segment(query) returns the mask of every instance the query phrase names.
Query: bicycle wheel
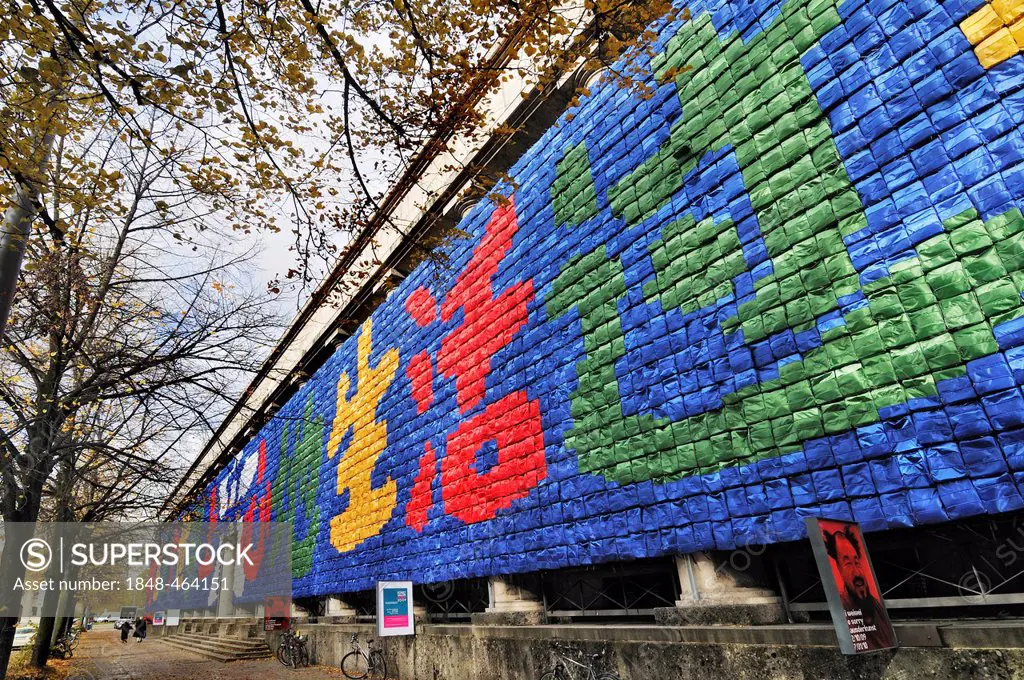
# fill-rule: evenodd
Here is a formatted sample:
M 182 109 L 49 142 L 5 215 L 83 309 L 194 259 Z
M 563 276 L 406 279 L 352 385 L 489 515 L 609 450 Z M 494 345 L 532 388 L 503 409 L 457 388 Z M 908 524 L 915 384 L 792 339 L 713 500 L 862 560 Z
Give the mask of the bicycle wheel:
M 310 664 L 309 649 L 304 645 L 300 645 L 297 651 L 297 667 L 308 667 Z
M 282 643 L 278 648 L 276 656 L 279 662 L 286 667 L 291 667 L 291 654 L 289 645 Z
M 71 640 L 70 647 L 74 651 L 79 645 L 80 640 L 81 636 L 80 634 L 74 636 Z
M 386 661 L 382 652 L 378 650 L 370 651 L 369 658 L 369 667 L 368 671 L 370 680 L 387 680 L 387 666 Z
M 540 676 L 540 680 L 562 680 L 560 675 L 554 671 L 549 671 Z
M 368 660 L 366 656 L 353 650 L 342 658 L 340 666 L 343 673 L 349 680 L 362 680 L 367 677 L 369 670 Z
M 609 672 L 607 673 L 602 673 L 597 676 L 597 680 L 620 680 L 619 676 L 614 673 Z

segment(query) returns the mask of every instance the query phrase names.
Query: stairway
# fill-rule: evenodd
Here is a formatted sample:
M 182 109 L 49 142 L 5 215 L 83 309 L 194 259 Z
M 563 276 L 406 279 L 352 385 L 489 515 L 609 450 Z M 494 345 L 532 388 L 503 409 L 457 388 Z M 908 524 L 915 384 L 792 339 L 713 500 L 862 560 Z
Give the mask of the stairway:
M 185 633 L 156 638 L 161 642 L 212 659 L 222 662 L 268 658 L 273 655 L 264 638 L 243 639 L 232 637 L 221 637 L 192 633 Z

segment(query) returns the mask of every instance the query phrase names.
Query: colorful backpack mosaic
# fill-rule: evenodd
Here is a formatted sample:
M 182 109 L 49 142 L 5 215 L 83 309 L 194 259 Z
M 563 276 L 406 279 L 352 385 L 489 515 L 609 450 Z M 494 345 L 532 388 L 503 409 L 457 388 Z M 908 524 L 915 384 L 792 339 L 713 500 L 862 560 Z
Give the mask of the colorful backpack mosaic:
M 628 90 L 612 79 L 599 84 L 513 166 L 506 201 L 481 200 L 459 227 L 471 236 L 449 248 L 447 264 L 423 263 L 211 484 L 201 504 L 206 519 L 291 521 L 296 596 L 365 590 L 384 577 L 430 582 L 801 539 L 808 514 L 858 520 L 868 530 L 915 526 L 1024 507 L 1024 214 L 1024 0 L 700 0 L 687 6 L 691 18 L 663 22 L 652 55 L 635 57 L 646 88 Z

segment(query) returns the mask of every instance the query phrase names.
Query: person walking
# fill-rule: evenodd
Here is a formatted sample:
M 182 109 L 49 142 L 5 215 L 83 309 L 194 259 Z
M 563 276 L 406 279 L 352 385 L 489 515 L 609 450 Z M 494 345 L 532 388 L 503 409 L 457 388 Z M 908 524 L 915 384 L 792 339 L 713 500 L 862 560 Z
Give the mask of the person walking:
M 139 617 L 136 623 L 136 627 L 134 635 L 137 639 L 137 643 L 141 643 L 145 639 L 147 631 L 147 622 L 145 617 Z
M 129 633 L 131 632 L 132 626 L 129 621 L 126 620 L 121 623 L 120 628 L 120 635 L 122 644 L 127 644 Z

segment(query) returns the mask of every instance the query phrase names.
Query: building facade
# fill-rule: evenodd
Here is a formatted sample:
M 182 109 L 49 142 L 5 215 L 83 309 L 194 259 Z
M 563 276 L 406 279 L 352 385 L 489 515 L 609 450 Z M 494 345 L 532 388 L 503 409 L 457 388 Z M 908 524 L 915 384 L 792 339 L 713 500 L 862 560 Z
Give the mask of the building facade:
M 806 515 L 858 520 L 867 532 L 886 532 L 986 517 L 1009 518 L 1024 505 L 1024 59 L 1024 4 L 1018 0 L 700 0 L 686 5 L 689 17 L 659 23 L 656 43 L 617 67 L 635 81 L 605 75 L 517 158 L 496 198 L 481 198 L 457 225 L 466 235 L 411 271 L 232 458 L 219 461 L 191 496 L 193 515 L 209 520 L 291 521 L 295 596 L 333 596 L 370 590 L 378 579 L 410 579 L 420 584 L 538 572 L 801 541 Z

